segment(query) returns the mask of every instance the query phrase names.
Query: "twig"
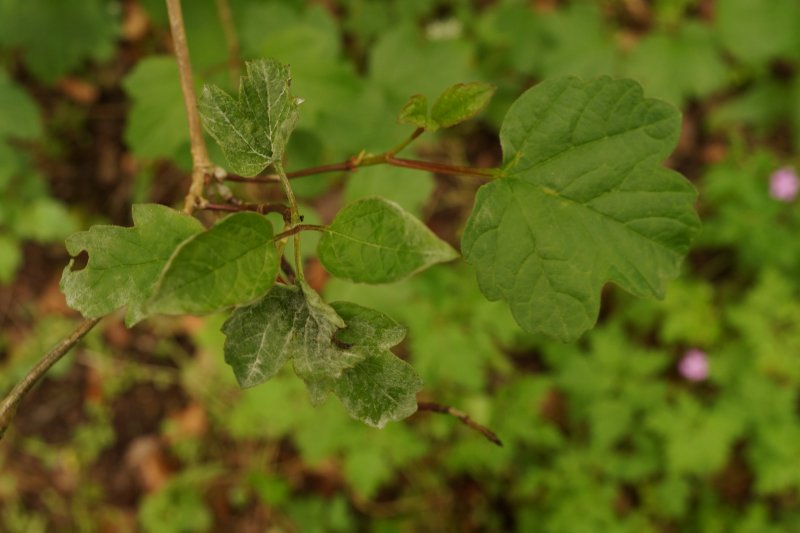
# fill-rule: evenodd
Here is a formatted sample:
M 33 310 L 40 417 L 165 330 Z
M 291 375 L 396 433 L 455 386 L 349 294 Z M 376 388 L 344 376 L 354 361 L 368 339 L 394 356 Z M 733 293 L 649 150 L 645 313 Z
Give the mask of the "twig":
M 198 111 L 189 53 L 181 7 L 180 0 L 166 0 L 175 54 L 179 69 L 181 86 L 188 120 L 193 164 L 192 173 L 192 182 L 188 193 L 185 198 L 183 211 L 190 215 L 198 203 L 203 204 L 203 193 L 205 178 L 212 168 L 205 143 Z
M 285 221 L 290 221 L 290 207 L 283 204 L 248 204 L 244 203 L 238 204 L 223 204 L 207 203 L 199 209 L 212 211 L 233 212 L 252 211 L 260 214 L 275 213 L 281 214 Z
M 493 443 L 499 446 L 503 446 L 502 442 L 494 432 L 484 426 L 479 424 L 473 420 L 465 413 L 452 407 L 432 402 L 418 402 L 418 411 L 426 411 L 450 415 L 455 417 L 467 426 L 481 433 L 486 438 Z
M 58 361 L 86 334 L 100 322 L 101 318 L 86 319 L 67 337 L 43 357 L 31 371 L 13 388 L 0 405 L 0 439 L 1 439 L 12 420 L 20 403 L 24 397 L 45 373 Z
M 445 174 L 456 174 L 467 175 L 491 179 L 497 177 L 498 170 L 493 168 L 483 168 L 469 167 L 411 159 L 395 158 L 392 154 L 392 150 L 382 154 L 361 158 L 355 157 L 339 163 L 318 166 L 285 173 L 287 179 L 292 179 L 325 173 L 336 172 L 354 171 L 361 167 L 372 166 L 380 164 L 387 164 L 399 167 L 430 171 Z M 267 175 L 252 177 L 246 177 L 235 175 L 228 175 L 223 178 L 227 181 L 249 183 L 280 183 L 279 175 Z
M 282 253 L 281 256 L 281 261 L 280 266 L 286 276 L 289 283 L 293 285 L 296 281 L 296 275 L 291 265 Z
M 279 241 L 287 237 L 291 236 L 296 235 L 303 231 L 318 231 L 322 232 L 327 231 L 328 228 L 325 226 L 310 224 L 298 224 L 278 234 L 273 237 L 273 241 Z
M 228 0 L 216 0 L 218 15 L 223 31 L 228 51 L 228 65 L 231 85 L 234 89 L 239 81 L 240 58 L 240 47 L 231 10 L 230 5 Z

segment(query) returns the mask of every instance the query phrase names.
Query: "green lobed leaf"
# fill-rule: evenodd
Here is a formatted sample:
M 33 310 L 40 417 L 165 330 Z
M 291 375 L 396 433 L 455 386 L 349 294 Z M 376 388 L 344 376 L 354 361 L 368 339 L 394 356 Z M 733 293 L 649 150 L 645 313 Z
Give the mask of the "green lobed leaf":
M 274 283 L 278 272 L 279 256 L 274 242 L 272 225 L 264 216 L 250 212 L 240 212 L 225 217 L 209 230 L 190 237 L 177 248 L 167 263 L 147 304 L 147 312 L 173 314 L 200 314 L 212 312 L 227 307 L 250 302 L 266 293 Z
M 432 129 L 432 125 L 428 118 L 428 107 L 427 96 L 420 94 L 416 94 L 411 96 L 400 112 L 398 119 L 398 123 L 412 125 L 426 129 Z
M 164 206 L 152 204 L 139 204 L 132 207 L 133 228 L 101 225 L 93 226 L 88 230 L 71 235 L 66 240 L 66 247 L 71 256 L 76 256 L 83 251 L 89 252 L 88 264 L 82 270 L 72 271 L 76 259 L 71 260 L 63 272 L 60 286 L 69 306 L 79 311 L 87 318 L 96 318 L 110 313 L 121 306 L 128 306 L 125 322 L 129 327 L 145 318 L 144 304 L 156 283 L 162 270 L 178 245 L 186 239 L 202 231 L 204 227 L 196 219 Z
M 339 341 L 352 345 L 351 350 L 365 354 L 364 358 L 353 367 L 343 371 L 341 376 L 333 384 L 333 390 L 351 416 L 372 426 L 382 429 L 388 421 L 401 420 L 417 411 L 416 393 L 422 388 L 422 382 L 412 366 L 393 355 L 389 349 L 403 340 L 406 334 L 406 329 L 390 318 L 380 312 L 347 302 L 336 302 L 331 305 L 347 324 L 346 328 L 338 332 L 336 337 Z
M 459 83 L 448 88 L 437 98 L 431 109 L 431 121 L 439 127 L 448 128 L 472 118 L 488 104 L 496 89 L 494 85 L 483 82 L 473 82 L 471 83 Z
M 680 116 L 674 108 L 662 102 L 645 98 L 636 82 L 603 78 L 588 82 L 570 77 L 544 82 L 524 93 L 510 109 L 500 131 L 504 158 L 503 177 L 480 188 L 462 240 L 463 255 L 476 269 L 480 289 L 491 300 L 506 299 L 519 326 L 527 331 L 544 333 L 569 342 L 594 325 L 598 314 L 600 289 L 609 280 L 638 296 L 663 296 L 665 282 L 677 275 L 680 263 L 699 225 L 692 206 L 697 192 L 682 176 L 659 165 L 675 146 L 680 132 Z
M 323 265 L 331 274 L 358 282 L 381 283 L 396 281 L 437 263 L 449 261 L 459 256 L 452 247 L 437 237 L 420 221 L 393 202 L 376 197 L 362 199 L 347 206 L 339 212 L 320 240 L 318 247 L 318 256 Z
M 292 359 L 296 373 L 307 382 L 315 383 L 324 379 L 338 377 L 344 369 L 351 367 L 365 356 L 349 351 L 334 343 L 334 336 L 338 330 L 345 327 L 345 323 L 333 309 L 322 301 L 318 294 L 301 281 L 299 286 L 275 285 L 264 298 L 251 305 L 236 309 L 221 329 L 226 336 L 224 351 L 226 362 L 231 365 L 241 387 L 252 387 L 269 379 L 280 369 L 287 360 Z
M 204 87 L 199 100 L 199 108 L 205 128 L 221 147 L 233 171 L 246 176 L 253 176 L 283 156 L 289 137 L 297 121 L 300 100 L 293 97 L 290 91 L 291 80 L 289 67 L 271 59 L 246 62 L 246 73 L 241 80 L 238 101 L 216 86 L 208 85 Z

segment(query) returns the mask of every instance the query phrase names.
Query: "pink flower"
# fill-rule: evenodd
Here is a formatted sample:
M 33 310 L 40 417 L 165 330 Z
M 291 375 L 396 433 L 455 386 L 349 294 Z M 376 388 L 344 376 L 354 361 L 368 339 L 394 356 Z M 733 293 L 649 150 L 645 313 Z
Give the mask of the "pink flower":
M 792 202 L 796 197 L 800 188 L 800 179 L 794 169 L 790 167 L 783 167 L 771 173 L 770 180 L 770 196 L 775 199 L 784 202 Z
M 689 381 L 697 382 L 704 381 L 709 376 L 709 366 L 707 354 L 701 350 L 697 349 L 691 349 L 686 351 L 682 359 L 680 360 L 678 368 L 681 375 Z

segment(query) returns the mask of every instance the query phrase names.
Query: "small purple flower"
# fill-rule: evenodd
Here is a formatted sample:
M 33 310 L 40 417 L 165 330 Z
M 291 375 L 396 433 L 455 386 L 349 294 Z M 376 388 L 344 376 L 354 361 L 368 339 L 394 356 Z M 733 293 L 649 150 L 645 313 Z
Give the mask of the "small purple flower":
M 709 366 L 707 354 L 701 350 L 697 349 L 691 349 L 686 351 L 682 359 L 680 360 L 678 368 L 681 375 L 689 381 L 697 382 L 704 381 L 709 376 Z
M 790 167 L 783 167 L 771 173 L 770 180 L 770 196 L 778 201 L 787 202 L 793 202 L 800 190 L 800 179 L 794 169 Z

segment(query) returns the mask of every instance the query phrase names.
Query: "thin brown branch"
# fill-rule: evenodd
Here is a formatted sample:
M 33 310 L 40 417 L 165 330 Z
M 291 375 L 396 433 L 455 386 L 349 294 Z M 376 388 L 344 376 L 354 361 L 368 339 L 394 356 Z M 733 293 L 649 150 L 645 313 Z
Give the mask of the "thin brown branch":
M 85 319 L 69 336 L 65 338 L 39 361 L 36 365 L 11 391 L 0 404 L 0 439 L 1 439 L 12 420 L 20 403 L 25 396 L 45 373 L 57 362 L 85 335 L 98 324 L 101 318 Z
M 473 420 L 465 413 L 452 407 L 432 402 L 418 402 L 418 411 L 427 411 L 437 413 L 445 414 L 458 418 L 463 424 L 480 433 L 491 442 L 499 446 L 503 446 L 502 442 L 494 432 Z
M 394 166 L 445 174 L 467 175 L 490 179 L 497 177 L 497 169 L 491 168 L 482 168 L 470 167 L 425 161 L 399 158 L 392 157 L 391 152 L 363 158 L 354 157 L 339 163 L 317 166 L 286 173 L 287 178 L 292 179 L 324 173 L 354 171 L 361 167 L 372 166 L 380 164 L 388 164 Z M 280 183 L 278 175 L 266 175 L 251 177 L 246 177 L 235 175 L 227 175 L 224 179 L 229 181 L 247 183 Z
M 240 45 L 234 22 L 230 5 L 228 0 L 216 0 L 217 12 L 223 31 L 228 51 L 228 65 L 231 85 L 234 89 L 238 83 L 241 60 L 240 55 Z
M 350 159 L 340 163 L 318 166 L 291 172 L 286 172 L 286 178 L 292 179 L 325 173 L 348 171 L 352 171 L 358 168 L 359 165 L 355 159 Z M 265 175 L 252 177 L 247 177 L 230 174 L 223 178 L 228 181 L 246 183 L 250 182 L 259 183 L 280 183 L 280 177 L 276 174 Z
M 445 174 L 457 174 L 474 176 L 486 178 L 495 178 L 495 169 L 478 168 L 415 160 L 390 157 L 386 158 L 385 162 L 390 165 L 405 168 L 416 169 Z
M 203 202 L 203 191 L 206 175 L 212 167 L 204 140 L 196 99 L 189 52 L 181 8 L 180 0 L 166 0 L 175 54 L 179 69 L 181 86 L 188 120 L 193 164 L 192 175 L 192 182 L 184 203 L 184 212 L 188 214 L 192 213 L 196 205 Z
M 248 204 L 244 203 L 236 204 L 224 204 L 206 203 L 201 209 L 210 211 L 233 212 L 240 212 L 247 211 L 256 212 L 260 214 L 277 213 L 281 214 L 285 221 L 290 220 L 290 210 L 289 206 L 282 204 Z
M 291 265 L 282 253 L 280 264 L 281 268 L 286 276 L 287 279 L 290 284 L 294 284 L 296 281 L 296 275 Z
M 273 237 L 273 241 L 277 242 L 287 237 L 295 235 L 303 231 L 317 231 L 322 232 L 327 231 L 327 227 L 325 226 L 310 224 L 298 224 L 278 234 Z

